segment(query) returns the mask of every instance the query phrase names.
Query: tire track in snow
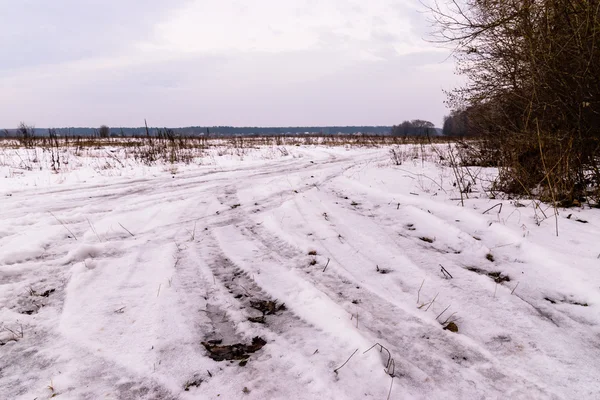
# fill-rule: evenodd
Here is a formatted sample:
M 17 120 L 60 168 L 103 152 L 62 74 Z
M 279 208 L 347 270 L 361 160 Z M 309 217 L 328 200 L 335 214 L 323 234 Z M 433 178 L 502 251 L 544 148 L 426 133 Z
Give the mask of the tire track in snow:
M 112 235 L 96 261 L 106 261 L 105 268 L 131 252 L 165 247 L 163 251 L 135 261 L 126 287 L 115 288 L 114 293 L 127 294 L 140 288 L 152 294 L 143 300 L 152 305 L 154 316 L 148 324 L 131 329 L 132 340 L 144 339 L 144 333 L 151 329 L 154 346 L 144 365 L 157 364 L 151 373 L 140 374 L 123 362 L 98 354 L 95 347 L 71 342 L 49 325 L 53 317 L 35 322 L 41 347 L 71 360 L 80 359 L 68 374 L 78 386 L 63 393 L 79 398 L 90 398 L 111 386 L 115 398 L 185 398 L 184 383 L 198 375 L 204 380 L 200 388 L 189 391 L 189 396 L 216 397 L 226 387 L 251 389 L 251 397 L 329 398 L 386 397 L 390 379 L 382 370 L 387 359 L 373 351 L 363 356 L 359 352 L 336 376 L 331 371 L 345 360 L 356 346 L 362 351 L 378 340 L 391 350 L 397 365 L 392 397 L 445 398 L 449 391 L 460 398 L 479 398 L 482 393 L 514 398 L 553 398 L 552 394 L 510 370 L 515 363 L 497 364 L 498 354 L 508 359 L 518 350 L 518 343 L 506 344 L 503 350 L 491 351 L 489 343 L 480 343 L 442 331 L 435 321 L 412 306 L 422 276 L 447 292 L 460 289 L 436 276 L 437 264 L 426 259 L 446 256 L 412 238 L 399 237 L 391 219 L 386 220 L 384 210 L 364 212 L 333 204 L 340 199 L 330 192 L 356 161 L 343 157 L 313 164 L 307 160 L 204 175 L 146 179 L 127 187 L 131 182 L 120 182 L 110 197 L 101 197 L 103 190 L 111 191 L 112 185 L 55 192 L 55 204 L 48 207 L 37 201 L 27 202 L 29 209 L 20 208 L 16 199 L 3 215 L 30 219 L 26 232 L 51 225 L 63 229 L 50 215 L 35 221 L 47 209 L 62 210 L 75 234 L 84 237 L 83 244 L 63 236 L 47 261 L 53 265 L 64 259 L 64 255 L 95 240 L 84 217 L 93 211 L 100 221 L 136 216 L 140 226 L 126 226 L 135 232 L 135 238 Z M 234 340 L 263 335 L 269 342 L 260 352 L 253 354 L 246 368 L 211 361 L 199 341 L 220 336 Z M 29 360 L 18 343 L 4 360 L 31 369 L 19 391 L 35 386 L 44 389 L 47 384 L 41 380 L 67 368 L 65 363 L 38 354 Z M 276 299 L 286 302 L 289 310 L 268 317 L 265 325 L 248 322 L 247 317 L 261 314 L 249 307 L 249 298 Z M 98 337 L 105 341 L 121 329 L 126 329 L 125 320 L 111 324 L 114 318 L 134 318 L 133 305 L 122 314 L 112 315 L 112 305 L 106 304 L 107 315 L 100 315 L 106 328 Z M 287 213 L 313 232 L 316 243 L 297 232 L 286 230 L 280 216 Z M 287 176 L 303 176 L 313 173 L 318 187 L 296 183 L 288 189 L 276 184 Z M 373 267 L 380 261 L 394 258 L 407 261 L 388 275 L 377 274 Z M 41 262 L 22 261 L 8 268 L 29 268 L 31 272 L 14 276 L 14 283 L 34 277 Z M 77 257 L 49 273 L 67 282 L 74 263 L 81 262 Z M 310 267 L 306 250 L 314 245 L 318 250 L 318 265 Z M 46 311 L 56 313 L 55 321 L 64 310 L 58 299 Z M 172 209 L 167 219 L 160 220 L 160 207 L 169 202 Z M 193 242 L 185 232 L 197 221 L 199 229 Z M 8 381 L 4 375 L 15 370 L 0 370 L 0 386 Z M 272 181 L 273 185 L 263 191 L 250 188 Z M 145 274 L 159 273 L 156 281 L 145 281 Z M 472 301 L 487 291 L 475 287 Z M 260 199 L 258 207 L 249 202 L 253 193 Z M 360 314 L 358 331 L 354 326 L 353 313 Z M 333 259 L 326 272 L 322 273 L 326 257 Z M 85 301 L 83 290 L 72 301 Z M 377 240 L 381 247 L 395 250 L 374 251 Z M 93 295 L 96 285 L 83 286 Z M 99 304 L 112 302 L 107 293 Z M 177 266 L 171 253 L 182 256 Z M 370 154 L 359 161 L 381 158 Z M 488 279 L 470 274 L 473 281 Z M 359 237 L 373 233 L 372 241 Z M 448 255 L 448 259 L 459 260 L 459 255 Z M 239 192 L 248 191 L 241 202 Z M 346 238 L 341 241 L 337 238 L 338 231 Z M 271 223 L 261 222 L 272 215 Z M 330 222 L 321 215 L 326 210 Z
M 361 331 L 367 331 L 365 343 L 385 342 L 392 353 L 403 357 L 397 362 L 399 384 L 405 387 L 418 387 L 414 395 L 429 393 L 430 397 L 436 395 L 436 388 L 449 384 L 456 377 L 456 371 L 451 366 L 443 366 L 443 360 L 454 358 L 457 363 L 462 362 L 464 367 L 481 368 L 473 375 L 466 369 L 460 370 L 464 377 L 464 382 L 478 382 L 487 375 L 502 376 L 501 381 L 493 385 L 497 394 L 502 394 L 511 377 L 504 376 L 495 368 L 490 366 L 487 358 L 458 342 L 449 349 L 444 343 L 453 339 L 429 321 L 425 321 L 413 315 L 383 299 L 376 293 L 369 291 L 365 294 L 361 287 L 363 283 L 344 276 L 324 274 L 318 278 L 310 274 L 311 268 L 302 252 L 256 225 L 240 210 L 238 214 L 243 222 L 236 225 L 235 230 L 245 239 L 243 243 L 260 249 L 256 255 L 264 264 L 264 255 L 261 259 L 260 254 L 264 254 L 283 269 L 287 265 L 304 271 L 308 275 L 301 275 L 301 279 L 308 282 L 328 297 L 330 301 L 350 315 L 359 310 L 362 317 Z M 459 396 L 468 395 L 473 389 L 469 384 L 467 388 L 460 388 L 456 391 Z M 225 194 L 236 202 L 234 188 L 230 187 Z M 527 398 L 534 386 L 523 381 L 525 387 L 529 386 L 522 398 Z M 352 305 L 351 297 L 363 300 L 358 306 Z M 414 344 L 414 337 L 422 338 L 422 343 Z M 231 229 L 228 229 L 227 240 L 232 240 Z M 514 398 L 519 398 L 518 390 L 513 390 Z M 314 221 L 307 221 L 307 225 L 314 226 Z M 428 382 L 420 386 L 415 382 Z M 241 290 L 237 295 L 244 296 Z M 443 392 L 437 392 L 441 396 Z
M 245 264 L 237 264 L 228 255 L 228 246 L 223 247 L 223 237 L 218 233 L 216 238 L 210 239 L 205 238 L 203 249 L 208 264 L 218 283 L 220 293 L 214 306 L 223 316 L 222 322 L 229 325 L 224 328 L 222 323 L 213 325 L 213 329 L 204 339 L 225 339 L 224 344 L 232 343 L 240 337 L 244 343 L 256 335 L 266 338 L 267 344 L 259 352 L 252 355 L 247 365 L 241 369 L 247 377 L 254 376 L 253 385 L 261 390 L 261 397 L 268 396 L 268 392 L 273 390 L 269 378 L 260 373 L 268 363 L 268 369 L 277 371 L 277 379 L 286 382 L 291 395 L 300 398 L 312 399 L 317 397 L 334 398 L 343 393 L 345 398 L 352 397 L 352 393 L 345 387 L 335 383 L 335 376 L 332 372 L 338 362 L 349 350 L 348 344 L 343 341 L 338 343 L 331 335 L 296 314 L 293 303 L 285 302 L 286 309 L 266 316 L 264 324 L 248 322 L 248 317 L 256 317 L 262 315 L 259 311 L 252 309 L 251 301 L 270 301 L 277 300 L 270 287 L 258 283 L 258 278 L 264 271 L 252 269 L 248 270 Z M 364 391 L 367 397 L 380 396 L 382 391 L 365 386 Z M 230 232 L 231 226 L 216 228 L 216 232 Z M 330 370 L 330 376 L 324 378 L 320 372 Z
M 129 251 L 145 244 L 148 239 L 157 244 L 175 239 L 182 226 L 176 226 L 191 216 L 182 211 L 172 223 L 160 225 L 142 232 L 130 226 L 136 233 L 135 239 L 125 234 L 105 238 L 106 232 L 100 230 L 101 243 L 97 243 L 86 217 L 93 211 L 99 228 L 100 222 L 109 217 L 120 219 L 128 212 L 163 205 L 165 201 L 190 201 L 208 197 L 218 192 L 226 173 L 216 174 L 208 179 L 204 176 L 173 180 L 164 178 L 133 180 L 112 184 L 43 191 L 35 190 L 17 191 L 3 209 L 4 223 L 21 227 L 28 221 L 24 233 L 53 226 L 60 231 L 60 240 L 52 239 L 52 250 L 36 263 L 52 265 L 42 271 L 26 256 L 7 267 L 20 273 L 11 275 L 13 283 L 23 284 L 25 279 L 35 283 L 41 273 L 54 279 L 44 282 L 56 290 L 50 305 L 42 311 L 44 318 L 38 322 L 34 315 L 24 324 L 26 332 L 35 329 L 38 338 L 27 337 L 21 344 L 33 343 L 65 355 L 86 360 L 91 366 L 69 371 L 64 364 L 35 356 L 29 360 L 19 344 L 13 347 L 1 361 L 5 363 L 0 379 L 12 394 L 23 391 L 47 390 L 45 385 L 40 386 L 33 382 L 45 376 L 49 379 L 60 370 L 83 386 L 66 388 L 57 386 L 62 393 L 84 398 L 97 394 L 107 384 L 114 389 L 111 393 L 117 398 L 170 398 L 170 393 L 179 393 L 183 386 L 172 385 L 183 377 L 164 371 L 175 365 L 172 354 L 181 354 L 192 345 L 194 350 L 184 352 L 206 361 L 199 343 L 189 339 L 179 343 L 169 339 L 169 335 L 181 339 L 173 331 L 203 332 L 210 322 L 194 316 L 187 318 L 172 318 L 170 301 L 178 303 L 175 308 L 185 313 L 197 302 L 202 306 L 202 299 L 195 292 L 197 281 L 189 280 L 193 275 L 201 273 L 201 269 L 190 268 L 172 278 L 193 283 L 179 286 L 182 294 L 171 297 L 167 287 L 163 287 L 163 295 L 157 298 L 168 305 L 159 303 L 154 315 L 161 323 L 154 327 L 153 335 L 157 340 L 155 369 L 156 377 L 147 379 L 126 367 L 124 363 L 95 353 L 97 349 L 87 341 L 97 334 L 73 341 L 71 336 L 57 331 L 55 326 L 44 326 L 46 320 L 58 320 L 60 316 L 48 317 L 47 312 L 64 313 L 65 288 L 71 277 L 73 267 L 80 263 L 79 270 L 95 277 L 88 283 L 87 290 L 95 290 L 92 282 L 99 279 L 103 269 L 87 271 L 82 266 L 89 248 L 94 251 L 94 261 L 90 267 L 97 268 L 97 264 L 110 265 L 125 253 L 114 252 L 124 244 L 123 250 Z M 251 171 L 240 169 L 234 174 L 249 181 L 254 177 L 267 178 L 298 170 L 302 166 L 316 170 L 341 161 L 333 159 L 313 164 L 303 159 L 283 169 L 280 163 L 268 167 L 258 166 Z M 237 222 L 236 215 L 209 215 L 202 209 L 192 220 L 201 221 L 207 226 L 228 226 Z M 151 271 L 135 260 L 132 267 L 120 273 L 131 288 L 140 287 L 138 283 L 140 275 Z M 15 367 L 25 366 L 33 372 L 22 383 L 23 373 L 13 373 L 9 381 L 3 380 L 2 375 L 11 373 Z M 56 211 L 56 215 L 78 236 L 79 240 L 67 236 L 61 223 L 48 214 L 47 210 Z M 11 240 L 16 232 L 5 231 L 0 241 Z M 127 304 L 123 316 L 131 319 L 132 304 Z M 103 317 L 102 324 L 109 323 L 114 318 L 124 318 L 117 315 Z M 117 323 L 110 330 L 127 330 L 125 325 Z M 69 313 L 79 313 L 72 298 Z M 128 293 L 129 289 L 117 285 L 114 291 Z M 291 366 L 283 362 L 278 368 L 287 372 Z M 50 195 L 54 198 L 50 205 L 41 198 Z M 36 197 L 18 198 L 35 192 Z M 112 203 L 118 200 L 121 204 L 116 209 Z M 140 331 L 133 328 L 132 339 Z M 113 313 L 109 303 L 106 312 Z M 199 282 L 200 287 L 206 286 L 207 282 Z M 296 375 L 289 375 L 290 380 L 296 379 Z M 296 374 L 305 372 L 296 369 Z M 23 271 L 25 265 L 29 270 Z
M 583 382 L 582 387 L 588 387 L 596 377 L 582 373 L 573 373 L 566 367 L 559 379 L 555 370 L 546 368 L 548 358 L 555 358 L 567 365 L 577 363 L 600 366 L 597 355 L 598 337 L 585 321 L 573 319 L 569 315 L 571 309 L 552 309 L 534 284 L 531 288 L 522 281 L 521 272 L 534 273 L 526 270 L 512 258 L 498 257 L 493 263 L 483 257 L 495 246 L 486 243 L 506 243 L 507 232 L 502 229 L 496 231 L 488 216 L 456 206 L 455 211 L 443 204 L 434 204 L 429 201 L 424 208 L 411 196 L 395 196 L 404 200 L 399 207 L 379 208 L 368 200 L 367 187 L 360 189 L 347 182 L 335 182 L 334 188 L 358 189 L 359 201 L 365 201 L 365 208 L 356 208 L 350 211 L 363 217 L 366 224 L 372 223 L 369 231 L 381 231 L 382 237 L 391 239 L 390 246 L 396 245 L 429 275 L 426 282 L 433 280 L 440 293 L 445 292 L 449 303 L 465 318 L 466 334 L 473 340 L 474 344 L 489 352 L 498 362 L 503 371 L 516 371 L 523 376 L 529 371 L 535 371 L 528 379 L 541 385 L 549 380 L 554 380 L 554 392 L 569 391 L 573 380 Z M 472 265 L 485 271 L 508 273 L 513 280 L 511 286 L 500 284 L 496 286 L 493 280 L 464 269 Z M 479 233 L 463 231 L 461 222 L 463 218 L 469 221 L 469 226 L 482 226 L 490 229 L 481 232 L 482 242 L 471 236 Z M 591 344 L 589 350 L 565 348 L 562 343 L 567 343 L 574 334 L 583 342 Z M 455 279 L 447 280 L 441 277 L 438 263 L 444 264 L 454 275 Z M 427 236 L 435 237 L 437 232 L 441 240 L 428 244 L 415 239 L 422 235 L 424 230 Z M 406 231 L 398 236 L 404 222 L 417 222 L 415 231 Z M 526 353 L 527 357 L 515 364 L 515 353 Z M 516 297 L 511 294 L 516 282 L 522 282 Z M 519 244 L 522 237 L 510 232 L 511 237 Z M 509 326 L 501 326 L 496 321 L 510 321 Z M 524 256 L 520 245 L 516 247 L 518 256 Z M 462 252 L 453 255 L 452 248 L 459 248 Z M 351 218 L 342 218 L 343 223 L 350 223 Z M 384 200 L 377 192 L 375 199 Z M 465 294 L 464 286 L 469 287 L 469 292 Z M 457 213 L 463 215 L 457 220 Z M 548 337 L 557 338 L 549 341 Z M 515 257 L 514 250 L 510 256 Z M 588 393 L 580 393 L 585 397 Z
M 271 358 L 270 363 L 278 363 L 277 359 L 285 356 L 285 362 L 281 365 L 270 367 L 283 371 L 292 370 L 296 380 L 300 379 L 300 384 L 309 385 L 314 392 L 302 394 L 301 398 L 328 397 L 326 393 L 331 392 L 331 397 L 338 397 L 341 391 L 346 393 L 345 397 L 352 397 L 353 393 L 344 386 L 337 385 L 330 387 L 337 380 L 332 371 L 330 377 L 324 377 L 315 371 L 333 370 L 340 359 L 348 352 L 349 344 L 359 339 L 361 346 L 366 348 L 367 343 L 358 335 L 345 333 L 342 337 L 350 335 L 353 340 L 339 340 L 332 336 L 337 330 L 327 324 L 327 331 L 295 312 L 294 298 L 285 300 L 277 297 L 269 280 L 261 278 L 267 272 L 262 268 L 270 263 L 257 254 L 257 260 L 251 261 L 251 265 L 238 258 L 238 245 L 232 253 L 230 232 L 234 232 L 247 221 L 247 215 L 243 208 L 239 207 L 228 212 L 237 223 L 216 223 L 208 229 L 214 232 L 208 233 L 203 237 L 202 253 L 218 283 L 220 294 L 216 297 L 221 298 L 215 306 L 224 316 L 222 321 L 229 325 L 222 333 L 226 336 L 233 330 L 237 333 L 237 337 L 244 336 L 246 340 L 257 334 L 266 338 L 268 343 L 263 349 Z M 266 324 L 251 323 L 246 319 L 251 316 L 257 316 L 261 313 L 252 309 L 250 301 L 276 299 L 285 302 L 287 309 L 272 315 L 266 316 Z M 236 185 L 229 185 L 221 190 L 217 200 L 225 204 L 238 202 Z M 379 397 L 385 393 L 387 382 L 379 387 L 373 388 L 365 381 L 363 387 L 364 395 Z M 210 332 L 206 339 L 217 338 L 219 329 L 224 327 L 214 323 L 216 332 Z M 288 260 L 276 267 L 279 272 L 286 273 Z M 304 289 L 313 292 L 311 296 L 322 295 L 307 284 Z M 372 360 L 379 357 L 373 354 L 365 356 L 367 360 L 371 360 L 371 373 L 373 368 Z M 244 240 L 242 247 L 262 244 Z M 330 302 L 329 309 L 339 309 L 334 302 Z M 245 368 L 252 367 L 256 353 Z M 322 311 L 314 308 L 311 313 L 319 313 Z M 277 193 L 269 198 L 279 198 Z M 378 374 L 381 367 L 375 367 Z M 327 348 L 323 348 L 323 343 L 327 343 Z M 302 302 L 303 297 L 295 299 Z M 323 380 L 330 382 L 325 386 Z M 316 320 L 323 320 L 320 315 Z M 296 393 L 303 390 L 296 388 Z M 231 256 L 239 260 L 234 261 Z
M 237 227 L 239 231 L 250 239 L 257 240 L 281 263 L 290 258 L 296 258 L 298 267 L 307 274 L 304 278 L 334 301 L 342 304 L 349 314 L 360 311 L 360 317 L 363 322 L 362 329 L 370 333 L 373 341 L 383 341 L 393 354 L 402 355 L 396 365 L 401 370 L 399 377 L 404 387 L 419 387 L 415 394 L 426 392 L 435 397 L 436 389 L 450 384 L 456 377 L 456 368 L 463 377 L 462 382 L 470 383 L 457 388 L 457 395 L 468 397 L 478 382 L 487 382 L 488 388 L 500 396 L 506 392 L 506 387 L 511 385 L 511 398 L 530 398 L 532 392 L 547 398 L 553 397 L 538 385 L 516 375 L 509 376 L 500 372 L 493 357 L 443 331 L 436 323 L 413 312 L 408 312 L 387 296 L 381 296 L 381 282 L 368 284 L 342 269 L 347 255 L 360 253 L 361 260 L 375 265 L 376 261 L 359 249 L 349 252 L 345 246 L 329 246 L 320 241 L 317 247 L 325 247 L 325 254 L 333 261 L 326 275 L 310 266 L 300 250 L 253 223 L 247 218 L 244 226 Z M 303 203 L 295 208 L 304 218 L 304 225 L 317 232 L 327 232 L 333 224 L 322 217 L 308 218 L 303 210 L 312 209 L 309 205 Z M 346 227 L 339 227 L 349 238 L 350 244 L 355 238 L 347 234 L 353 230 Z M 321 198 L 319 205 L 334 215 L 324 204 L 333 202 Z M 346 217 L 337 215 L 336 224 L 342 226 Z M 373 224 L 373 218 L 362 216 L 368 225 Z M 352 304 L 352 299 L 362 300 L 358 305 Z M 414 301 L 415 290 L 407 303 Z M 455 360 L 450 364 L 444 365 L 444 360 Z M 519 388 L 514 387 L 514 382 L 520 382 Z M 364 277 L 364 271 L 355 276 Z M 322 190 L 318 196 L 324 196 Z M 389 279 L 387 275 L 380 279 Z M 390 292 L 395 290 L 392 284 Z

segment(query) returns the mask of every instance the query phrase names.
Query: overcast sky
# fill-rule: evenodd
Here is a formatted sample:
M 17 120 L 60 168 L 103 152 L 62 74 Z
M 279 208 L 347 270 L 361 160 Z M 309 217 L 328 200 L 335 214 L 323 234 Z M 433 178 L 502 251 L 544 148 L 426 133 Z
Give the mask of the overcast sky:
M 243 126 L 390 125 L 414 118 L 428 119 L 439 127 L 446 110 L 442 89 L 450 89 L 456 81 L 448 54 L 424 41 L 429 28 L 419 0 L 4 0 L 0 1 L 0 128 L 14 128 L 21 121 L 40 127 L 87 126 L 142 126 L 145 117 L 152 126 L 226 125 Z

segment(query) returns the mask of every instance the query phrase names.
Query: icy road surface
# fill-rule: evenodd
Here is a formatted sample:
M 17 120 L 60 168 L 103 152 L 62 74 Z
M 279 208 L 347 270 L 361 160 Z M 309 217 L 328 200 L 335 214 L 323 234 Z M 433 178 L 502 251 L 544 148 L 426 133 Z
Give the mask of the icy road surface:
M 292 399 L 474 399 L 600 399 L 600 210 L 559 210 L 559 237 L 555 231 L 554 211 L 546 205 L 537 210 L 530 201 L 491 200 L 477 187 L 461 207 L 452 169 L 430 160 L 408 160 L 401 166 L 392 165 L 387 148 L 363 150 L 336 148 L 299 147 L 278 159 L 183 168 L 173 175 L 164 169 L 155 174 L 85 179 L 66 172 L 64 179 L 32 185 L 23 174 L 1 176 L 0 195 L 0 399 L 12 399 Z M 241 361 L 214 361 L 202 342 L 249 345 L 257 335 L 267 343 Z M 274 300 L 286 307 L 263 313 L 256 308 L 256 302 Z

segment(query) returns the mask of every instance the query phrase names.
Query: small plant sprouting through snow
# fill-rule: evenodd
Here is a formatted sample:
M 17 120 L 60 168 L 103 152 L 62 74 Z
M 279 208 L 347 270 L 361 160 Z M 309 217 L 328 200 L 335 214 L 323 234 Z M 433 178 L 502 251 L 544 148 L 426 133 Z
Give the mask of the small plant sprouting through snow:
M 381 274 L 387 274 L 391 272 L 391 270 L 390 269 L 382 268 L 380 268 L 377 264 L 376 266 L 376 271 Z

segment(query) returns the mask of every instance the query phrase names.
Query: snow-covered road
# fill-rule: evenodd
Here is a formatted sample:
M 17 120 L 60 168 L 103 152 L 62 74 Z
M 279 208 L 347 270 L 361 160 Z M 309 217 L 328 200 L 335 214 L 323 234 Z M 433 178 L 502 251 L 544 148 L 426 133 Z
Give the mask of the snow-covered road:
M 8 176 L 0 189 L 0 399 L 62 398 L 67 399 L 387 399 L 547 399 L 598 399 L 600 393 L 600 210 L 560 210 L 558 238 L 552 209 L 535 209 L 529 201 L 492 200 L 474 192 L 461 208 L 451 169 L 431 160 L 410 160 L 400 166 L 392 165 L 386 149 L 296 148 L 290 156 L 258 162 L 188 168 L 174 175 L 165 171 L 155 176 L 122 177 L 29 187 Z M 213 361 L 203 343 L 250 344 L 257 335 L 267 343 L 245 361 Z M 262 313 L 256 303 L 274 300 L 286 307 Z M 458 332 L 443 328 L 451 321 Z

